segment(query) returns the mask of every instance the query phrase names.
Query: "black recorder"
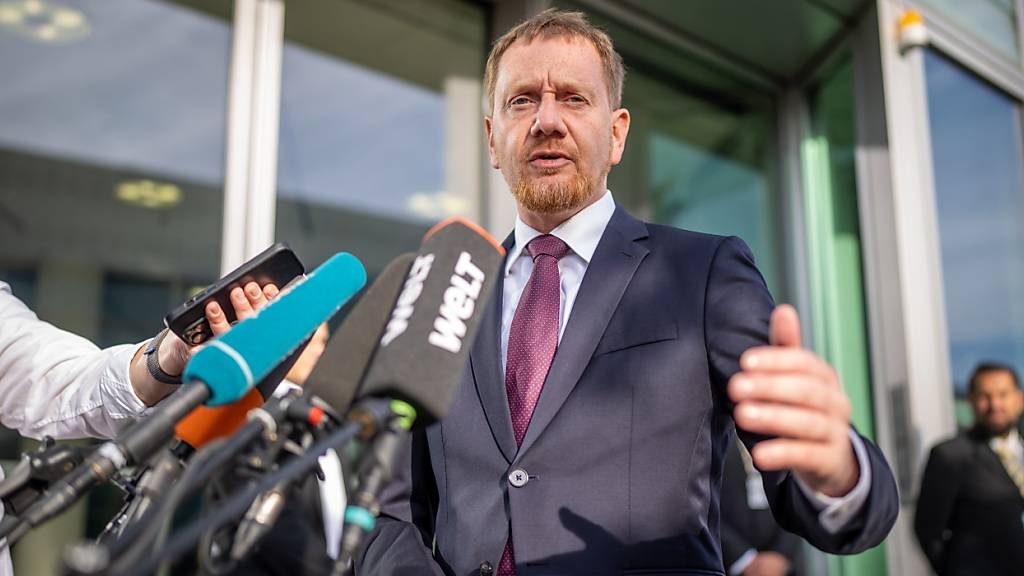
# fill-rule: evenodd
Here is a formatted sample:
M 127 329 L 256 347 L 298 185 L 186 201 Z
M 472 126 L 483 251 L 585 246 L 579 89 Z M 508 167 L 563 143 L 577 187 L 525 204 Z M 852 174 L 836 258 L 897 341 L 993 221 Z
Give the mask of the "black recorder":
M 197 345 L 212 337 L 212 332 L 205 315 L 205 309 L 208 302 L 214 300 L 219 304 L 229 322 L 233 323 L 237 320 L 230 299 L 230 292 L 236 287 L 242 287 L 253 280 L 262 286 L 268 283 L 272 283 L 281 288 L 305 272 L 303 264 L 286 243 L 276 243 L 200 292 L 165 316 L 164 322 L 167 327 L 189 345 Z

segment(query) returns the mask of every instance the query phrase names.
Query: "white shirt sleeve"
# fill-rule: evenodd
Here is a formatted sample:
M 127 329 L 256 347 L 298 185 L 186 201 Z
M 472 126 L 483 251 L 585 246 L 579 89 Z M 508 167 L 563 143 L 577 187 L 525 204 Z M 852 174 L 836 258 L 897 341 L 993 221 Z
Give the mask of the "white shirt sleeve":
M 859 466 L 859 479 L 854 488 L 847 495 L 840 497 L 832 497 L 811 489 L 799 477 L 793 476 L 801 491 L 819 511 L 818 519 L 823 528 L 831 534 L 837 533 L 859 513 L 865 504 L 870 491 L 871 481 L 871 466 L 863 441 L 851 428 L 849 432 L 851 440 Z
M 44 322 L 11 293 L 7 284 L 0 282 L 0 423 L 28 437 L 39 438 L 46 435 L 62 438 L 90 436 L 99 437 L 112 437 L 142 414 L 147 408 L 136 394 L 129 380 L 129 364 L 142 344 L 120 345 L 101 350 L 88 340 Z
M 756 558 L 758 554 L 757 550 L 750 548 L 728 568 L 728 572 L 730 576 L 742 576 L 743 573 Z

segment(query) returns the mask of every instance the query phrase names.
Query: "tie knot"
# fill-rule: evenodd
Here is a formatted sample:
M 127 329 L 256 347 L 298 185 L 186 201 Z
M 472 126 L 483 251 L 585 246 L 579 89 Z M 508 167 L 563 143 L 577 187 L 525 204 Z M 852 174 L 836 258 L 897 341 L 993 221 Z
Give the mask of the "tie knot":
M 569 248 L 567 244 L 560 239 L 552 235 L 546 234 L 536 237 L 527 244 L 527 250 L 535 261 L 539 255 L 547 255 L 552 256 L 558 261 L 569 252 Z

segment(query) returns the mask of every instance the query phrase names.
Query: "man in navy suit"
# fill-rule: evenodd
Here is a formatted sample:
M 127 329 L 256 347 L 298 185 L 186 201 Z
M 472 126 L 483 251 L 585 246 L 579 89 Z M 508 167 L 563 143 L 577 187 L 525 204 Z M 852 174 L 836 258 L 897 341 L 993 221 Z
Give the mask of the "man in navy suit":
M 492 111 L 484 120 L 492 165 L 501 170 L 517 201 L 518 215 L 503 274 L 447 418 L 411 441 L 407 465 L 383 499 L 382 516 L 356 568 L 362 574 L 538 575 L 543 574 L 724 574 L 719 539 L 719 494 L 723 462 L 735 421 L 763 476 L 767 497 L 780 524 L 829 552 L 854 553 L 879 544 L 891 528 L 898 510 L 895 482 L 881 452 L 849 427 L 850 404 L 832 367 L 800 346 L 798 318 L 790 306 L 776 308 L 743 241 L 643 223 L 616 205 L 607 186 L 607 171 L 621 159 L 630 123 L 629 111 L 620 107 L 624 67 L 609 38 L 577 13 L 548 10 L 514 28 L 493 45 L 484 79 Z

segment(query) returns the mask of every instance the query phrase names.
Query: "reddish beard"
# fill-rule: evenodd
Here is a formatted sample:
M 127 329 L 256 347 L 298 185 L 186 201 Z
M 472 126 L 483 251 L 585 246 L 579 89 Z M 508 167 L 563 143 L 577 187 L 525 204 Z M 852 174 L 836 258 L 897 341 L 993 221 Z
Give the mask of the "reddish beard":
M 574 211 L 583 207 L 590 196 L 592 184 L 589 178 L 584 175 L 578 173 L 566 182 L 543 183 L 520 176 L 511 187 L 511 193 L 521 206 L 532 212 L 540 214 L 554 214 L 569 211 Z

